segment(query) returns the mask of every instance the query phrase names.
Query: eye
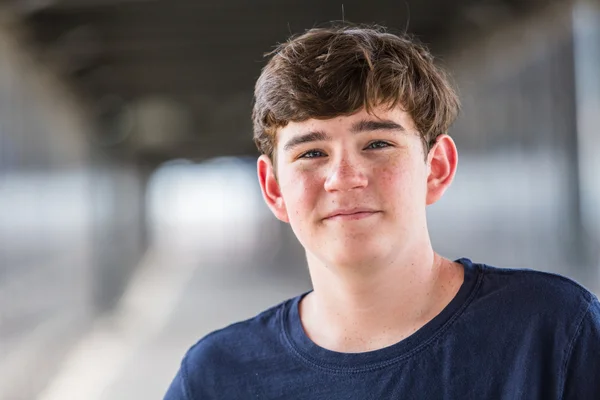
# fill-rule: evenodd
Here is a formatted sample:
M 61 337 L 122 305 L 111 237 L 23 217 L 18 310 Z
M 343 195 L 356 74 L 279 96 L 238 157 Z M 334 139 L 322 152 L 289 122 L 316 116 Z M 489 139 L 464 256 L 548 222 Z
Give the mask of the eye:
M 368 149 L 375 149 L 388 147 L 392 146 L 390 144 L 384 141 L 381 141 L 377 140 L 379 141 L 374 141 L 368 144 L 369 145 L 365 148 Z
M 326 155 L 322 152 L 318 150 L 310 150 L 302 154 L 298 157 L 300 159 L 317 158 L 325 156 Z

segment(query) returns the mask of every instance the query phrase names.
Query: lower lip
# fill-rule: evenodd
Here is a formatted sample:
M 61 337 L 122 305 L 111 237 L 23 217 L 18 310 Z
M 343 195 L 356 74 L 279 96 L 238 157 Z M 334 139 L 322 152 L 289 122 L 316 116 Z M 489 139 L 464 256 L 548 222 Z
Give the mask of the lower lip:
M 376 214 L 378 213 L 376 212 L 356 212 L 358 213 L 348 214 L 341 214 L 326 218 L 326 220 L 346 221 L 359 220 L 367 218 Z

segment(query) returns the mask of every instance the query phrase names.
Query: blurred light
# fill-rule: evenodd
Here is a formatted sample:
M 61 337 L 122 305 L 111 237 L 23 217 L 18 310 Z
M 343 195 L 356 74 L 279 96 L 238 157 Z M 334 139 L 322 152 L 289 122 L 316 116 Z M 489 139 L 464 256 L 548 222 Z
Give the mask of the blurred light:
M 148 196 L 150 227 L 152 239 L 155 245 L 218 252 L 229 249 L 238 255 L 246 254 L 258 251 L 270 237 L 275 237 L 275 230 L 278 226 L 263 203 L 256 178 L 255 166 L 235 157 L 222 157 L 199 164 L 191 164 L 180 161 L 164 165 L 154 175 L 149 186 Z

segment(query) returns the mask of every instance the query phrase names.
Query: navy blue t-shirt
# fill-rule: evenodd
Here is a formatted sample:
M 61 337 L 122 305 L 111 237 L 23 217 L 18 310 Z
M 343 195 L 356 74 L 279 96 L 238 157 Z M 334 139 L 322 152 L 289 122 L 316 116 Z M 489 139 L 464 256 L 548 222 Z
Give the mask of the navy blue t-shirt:
M 557 275 L 529 270 L 501 269 L 461 259 L 465 272 L 465 280 L 455 297 L 440 314 L 408 338 L 383 349 L 362 353 L 339 353 L 319 347 L 306 336 L 299 318 L 298 306 L 301 296 L 287 301 L 252 318 L 207 335 L 189 350 L 164 400 L 295 399 L 327 400 L 410 399 L 568 399 L 587 400 L 600 399 L 600 303 L 596 297 L 573 281 Z

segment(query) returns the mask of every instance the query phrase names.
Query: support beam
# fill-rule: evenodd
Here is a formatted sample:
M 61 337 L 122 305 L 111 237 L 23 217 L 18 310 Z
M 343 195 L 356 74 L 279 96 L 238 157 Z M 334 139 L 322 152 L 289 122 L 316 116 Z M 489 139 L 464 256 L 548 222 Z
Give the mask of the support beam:
M 591 241 L 592 256 L 597 263 L 600 258 L 600 186 L 600 158 L 598 154 L 600 147 L 600 136 L 599 132 L 600 118 L 600 0 L 578 0 L 575 4 L 573 12 L 573 30 L 575 71 L 578 156 L 581 219 L 584 228 L 590 237 Z

